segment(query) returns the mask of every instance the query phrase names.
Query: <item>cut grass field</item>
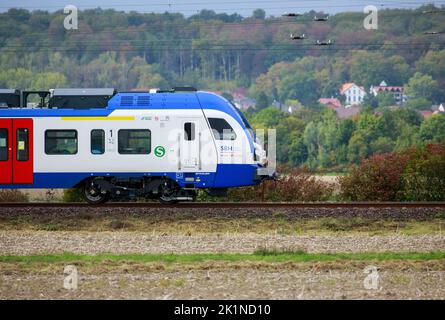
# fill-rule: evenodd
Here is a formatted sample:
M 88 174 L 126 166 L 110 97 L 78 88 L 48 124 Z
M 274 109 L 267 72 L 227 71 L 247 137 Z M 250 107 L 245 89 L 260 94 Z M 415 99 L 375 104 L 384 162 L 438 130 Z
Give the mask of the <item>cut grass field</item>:
M 101 263 L 109 261 L 114 262 L 130 262 L 149 263 L 153 262 L 166 263 L 197 263 L 218 261 L 231 262 L 238 262 L 242 261 L 275 263 L 290 262 L 315 262 L 348 261 L 388 261 L 401 260 L 405 261 L 410 260 L 420 261 L 439 260 L 445 259 L 445 252 L 418 253 L 414 252 L 396 253 L 392 252 L 376 253 L 308 253 L 301 251 L 291 252 L 260 249 L 252 254 L 234 254 L 230 253 L 214 254 L 123 254 L 119 255 L 115 254 L 81 255 L 69 253 L 50 255 L 10 256 L 0 256 L 0 263 L 71 263 L 80 262 Z
M 397 233 L 403 235 L 438 235 L 445 231 L 445 214 L 439 215 L 427 220 L 381 218 L 377 219 L 361 217 L 331 217 L 309 218 L 288 217 L 284 214 L 278 211 L 269 217 L 245 217 L 233 219 L 214 216 L 207 217 L 203 216 L 197 217 L 184 213 L 173 216 L 147 215 L 143 216 L 121 215 L 106 215 L 96 216 L 92 214 L 82 214 L 75 216 L 61 216 L 53 215 L 49 216 L 29 215 L 6 217 L 0 217 L 0 230 L 45 231 L 83 231 L 98 232 L 119 230 L 120 231 L 195 235 L 204 234 L 247 233 L 266 234 L 270 233 L 286 235 L 322 235 L 339 234 L 388 235 Z

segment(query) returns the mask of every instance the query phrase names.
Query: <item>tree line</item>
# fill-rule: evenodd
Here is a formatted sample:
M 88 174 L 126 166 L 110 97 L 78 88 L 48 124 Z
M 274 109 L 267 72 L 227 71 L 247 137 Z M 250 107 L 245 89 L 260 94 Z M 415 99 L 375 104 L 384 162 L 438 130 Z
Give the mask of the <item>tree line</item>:
M 445 139 L 444 116 L 437 115 L 425 120 L 416 111 L 445 101 L 445 45 L 443 35 L 429 35 L 424 33 L 434 30 L 445 31 L 445 22 L 442 14 L 425 14 L 424 11 L 444 10 L 431 4 L 414 9 L 389 9 L 379 11 L 379 30 L 363 30 L 363 13 L 338 13 L 325 22 L 315 22 L 311 19 L 322 12 L 310 11 L 297 18 L 267 17 L 262 9 L 255 10 L 251 16 L 219 14 L 207 9 L 189 17 L 171 13 L 158 14 L 96 9 L 79 11 L 79 30 L 65 30 L 63 26 L 64 15 L 62 11 L 53 12 L 12 9 L 0 14 L 0 87 L 39 90 L 57 87 L 114 87 L 120 90 L 158 88 L 186 85 L 228 93 L 237 88 L 248 88 L 248 94 L 256 99 L 256 108 L 248 111 L 249 118 L 256 127 L 278 129 L 278 161 L 296 166 L 306 165 L 315 170 L 343 170 L 347 165 L 369 156 Z M 354 82 L 368 90 L 371 85 L 378 85 L 384 79 L 389 86 L 404 86 L 409 99 L 402 110 L 387 109 L 394 103 L 390 94 L 383 94 L 375 98 L 370 95 L 366 98 L 360 115 L 353 119 L 339 120 L 332 111 L 324 109 L 317 102 L 320 97 L 337 97 L 340 86 L 346 82 Z M 270 107 L 274 101 L 298 106 L 298 110 L 291 115 Z M 331 40 L 334 45 L 324 48 L 314 45 L 315 40 Z M 307 35 L 307 39 L 302 41 L 289 40 L 290 33 Z
M 361 160 L 377 154 L 382 154 L 401 151 L 413 146 L 420 147 L 429 143 L 439 143 L 445 141 L 445 115 L 441 113 L 425 119 L 415 110 L 408 108 L 392 110 L 387 107 L 378 113 L 365 110 L 359 115 L 350 119 L 339 119 L 333 110 L 325 109 L 319 112 L 306 108 L 302 108 L 291 114 L 270 107 L 249 115 L 249 120 L 254 128 L 272 128 L 277 130 L 277 159 L 279 163 L 286 163 L 297 167 L 305 166 L 315 171 L 346 171 L 350 164 L 359 164 Z
M 379 11 L 379 30 L 364 30 L 363 25 L 364 14 L 358 13 L 338 13 L 325 22 L 315 22 L 311 19 L 322 12 L 310 11 L 297 18 L 267 17 L 262 9 L 255 10 L 250 18 L 235 14 L 218 14 L 208 9 L 189 17 L 176 13 L 157 14 L 95 9 L 79 11 L 79 30 L 65 30 L 63 24 L 65 16 L 62 11 L 50 12 L 39 10 L 12 9 L 0 14 L 0 68 L 2 75 L 0 85 L 40 88 L 51 84 L 117 87 L 122 90 L 140 87 L 190 85 L 205 89 L 228 90 L 239 87 L 250 88 L 255 97 L 264 92 L 269 100 L 296 99 L 309 106 L 315 104 L 317 97 L 334 95 L 343 82 L 352 81 L 367 88 L 384 80 L 390 85 L 403 85 L 418 72 L 432 77 L 439 88 L 445 83 L 445 57 L 443 37 L 439 35 L 424 35 L 430 30 L 445 30 L 443 15 L 422 13 L 441 9 L 428 4 L 413 10 L 388 9 Z M 335 45 L 325 49 L 315 46 L 315 41 L 331 39 Z M 307 35 L 308 40 L 292 41 L 289 37 L 290 33 Z M 443 99 L 443 93 L 433 91 L 427 99 Z M 274 82 L 277 74 L 281 83 L 270 85 L 268 81 Z M 291 68 L 292 72 L 283 73 L 283 68 Z

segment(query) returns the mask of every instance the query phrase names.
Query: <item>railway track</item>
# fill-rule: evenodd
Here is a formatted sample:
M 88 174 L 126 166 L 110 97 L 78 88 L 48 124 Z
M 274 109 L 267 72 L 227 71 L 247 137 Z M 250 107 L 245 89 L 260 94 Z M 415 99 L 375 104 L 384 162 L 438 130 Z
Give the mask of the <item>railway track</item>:
M 189 208 L 204 209 L 231 209 L 268 209 L 272 208 L 285 209 L 329 208 L 345 209 L 358 208 L 445 208 L 445 202 L 365 202 L 343 203 L 324 202 L 322 203 L 276 203 L 266 202 L 238 203 L 226 202 L 186 203 L 170 204 L 130 202 L 113 202 L 100 205 L 92 205 L 85 203 L 45 203 L 32 202 L 28 203 L 0 203 L 0 208 L 90 208 L 157 208 L 172 208 L 185 209 Z

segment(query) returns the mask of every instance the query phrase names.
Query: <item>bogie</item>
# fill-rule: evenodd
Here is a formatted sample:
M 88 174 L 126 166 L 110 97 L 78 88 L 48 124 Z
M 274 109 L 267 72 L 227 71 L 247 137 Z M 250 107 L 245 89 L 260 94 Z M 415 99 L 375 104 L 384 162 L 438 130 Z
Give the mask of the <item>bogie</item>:
M 82 194 L 86 202 L 90 203 L 91 204 L 100 204 L 104 203 L 108 201 L 110 195 L 109 192 L 108 192 L 101 188 L 101 185 L 97 182 L 100 180 L 96 179 L 90 179 L 86 181 L 85 182 L 82 187 Z
M 106 177 L 95 177 L 86 181 L 82 186 L 82 194 L 86 202 L 93 204 L 101 204 L 111 200 L 117 201 L 130 200 L 135 200 L 142 198 L 154 200 L 158 200 L 162 203 L 168 204 L 175 203 L 182 201 L 194 201 L 196 197 L 196 190 L 187 190 L 181 189 L 179 185 L 173 180 L 163 177 L 139 178 L 133 178 L 121 179 Z

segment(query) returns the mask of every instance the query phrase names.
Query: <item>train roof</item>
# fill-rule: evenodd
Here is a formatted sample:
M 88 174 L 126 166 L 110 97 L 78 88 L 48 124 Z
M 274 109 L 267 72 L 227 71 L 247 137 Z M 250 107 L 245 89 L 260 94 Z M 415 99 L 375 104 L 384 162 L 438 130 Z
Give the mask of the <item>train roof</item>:
M 114 95 L 108 102 L 106 107 L 93 107 L 86 109 L 76 109 L 34 108 L 10 108 L 0 109 L 0 117 L 50 117 L 73 116 L 107 116 L 115 110 L 131 110 L 136 109 L 157 110 L 180 109 L 210 109 L 222 111 L 230 115 L 234 118 L 241 124 L 246 124 L 243 117 L 234 105 L 225 98 L 213 93 L 202 91 L 193 92 L 161 92 L 157 93 L 139 92 L 121 92 Z
M 20 91 L 16 89 L 1 89 L 0 87 L 0 94 L 20 94 Z
M 53 89 L 52 95 L 57 96 L 112 96 L 116 93 L 116 89 L 112 88 L 55 88 L 57 89 Z

